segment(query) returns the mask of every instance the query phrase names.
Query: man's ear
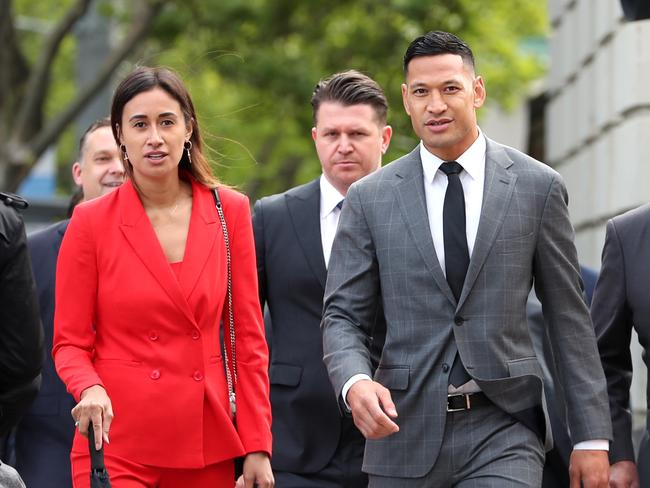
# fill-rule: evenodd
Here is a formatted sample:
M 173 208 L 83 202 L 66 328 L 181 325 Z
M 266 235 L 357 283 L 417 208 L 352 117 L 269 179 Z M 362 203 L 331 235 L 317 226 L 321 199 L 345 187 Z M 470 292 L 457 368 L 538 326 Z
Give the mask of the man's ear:
M 392 127 L 389 125 L 387 125 L 383 127 L 382 132 L 382 148 L 381 150 L 382 154 L 385 154 L 389 146 L 392 135 Z
M 82 166 L 80 162 L 75 162 L 72 166 L 71 173 L 72 171 L 72 176 L 74 181 L 77 186 L 81 186 L 82 184 Z
M 474 108 L 480 108 L 484 103 L 487 95 L 484 81 L 481 76 L 477 76 L 474 81 Z
M 411 116 L 410 111 L 408 104 L 407 98 L 408 92 L 408 88 L 406 84 L 405 83 L 401 85 L 402 99 L 404 108 L 406 112 L 409 117 Z

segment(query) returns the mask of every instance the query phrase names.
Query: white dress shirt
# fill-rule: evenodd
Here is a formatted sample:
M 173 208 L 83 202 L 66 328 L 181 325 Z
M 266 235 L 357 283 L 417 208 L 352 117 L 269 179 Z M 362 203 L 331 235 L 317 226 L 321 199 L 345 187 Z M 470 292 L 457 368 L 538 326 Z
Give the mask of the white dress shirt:
M 340 214 L 340 210 L 337 206 L 345 197 L 328 181 L 324 175 L 320 176 L 320 225 L 321 239 L 325 264 L 327 269 Z
M 477 233 L 482 207 L 484 185 L 486 142 L 481 132 L 476 140 L 456 161 L 464 168 L 459 176 L 463 189 L 465 202 L 466 224 L 466 232 L 469 254 L 471 258 Z M 432 154 L 420 142 L 420 154 L 423 169 L 425 197 L 431 233 L 435 249 L 441 268 L 446 275 L 443 228 L 443 213 L 444 201 L 448 183 L 447 175 L 439 169 L 445 161 Z

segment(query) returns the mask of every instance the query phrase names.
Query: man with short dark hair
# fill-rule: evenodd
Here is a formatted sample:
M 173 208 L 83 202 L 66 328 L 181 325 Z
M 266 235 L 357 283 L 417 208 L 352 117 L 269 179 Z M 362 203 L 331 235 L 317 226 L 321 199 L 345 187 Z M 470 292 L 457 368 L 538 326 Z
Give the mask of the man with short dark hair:
M 632 430 L 633 422 L 630 395 L 633 373 L 631 343 L 633 330 L 638 334 L 638 341 L 643 349 L 642 358 L 647 367 L 650 341 L 650 304 L 647 288 L 649 282 L 650 250 L 648 243 L 650 232 L 650 205 L 647 204 L 617 216 L 607 222 L 605 239 L 602 255 L 602 267 L 594 292 L 591 312 L 601 359 L 607 380 L 612 423 L 615 427 L 614 436 L 609 455 L 610 463 L 610 488 L 644 488 L 650 486 L 650 410 L 647 410 L 642 435 L 635 458 Z M 646 382 L 646 402 L 650 405 L 650 391 Z
M 544 401 L 543 380 L 526 322 L 526 302 L 533 282 L 542 304 L 567 399 L 569 426 L 575 447 L 571 459 L 572 486 L 607 487 L 607 448 L 611 433 L 605 382 L 582 289 L 565 188 L 559 173 L 518 151 L 487 139 L 477 126 L 476 111 L 487 97 L 483 79 L 475 73 L 473 54 L 467 44 L 452 34 L 437 31 L 418 38 L 409 45 L 404 58 L 405 82 L 402 86 L 403 104 L 421 143 L 410 153 L 350 187 L 331 254 L 322 321 L 324 357 L 335 390 L 350 407 L 355 423 L 367 439 L 363 468 L 371 488 L 540 487 L 544 453 L 553 443 Z M 382 304 L 386 323 L 385 342 L 378 367 L 373 371 L 368 345 L 375 309 Z
M 268 306 L 266 322 L 271 357 L 270 366 L 271 398 L 273 413 L 273 467 L 277 486 L 284 488 L 359 488 L 367 486 L 367 478 L 361 471 L 364 440 L 349 417 L 342 417 L 322 360 L 322 340 L 319 329 L 327 264 L 343 200 L 351 183 L 380 168 L 382 156 L 390 143 L 391 129 L 386 123 L 387 103 L 383 92 L 375 81 L 357 71 L 345 71 L 318 82 L 312 98 L 314 121 L 312 135 L 322 167 L 322 175 L 315 180 L 281 194 L 263 198 L 255 204 L 254 222 L 261 306 Z
M 29 488 L 72 487 L 70 455 L 75 427 L 70 411 L 76 404 L 57 374 L 51 357 L 54 307 L 55 270 L 59 249 L 69 220 L 64 220 L 32 235 L 27 239 L 33 265 L 39 300 L 41 318 L 45 332 L 45 360 L 41 390 L 33 405 L 16 430 L 16 466 Z M 72 165 L 72 177 L 82 192 L 81 201 L 87 201 L 105 195 L 120 185 L 124 180 L 124 170 L 119 155 L 119 151 L 110 127 L 110 119 L 104 118 L 91 124 L 80 139 L 78 160 Z

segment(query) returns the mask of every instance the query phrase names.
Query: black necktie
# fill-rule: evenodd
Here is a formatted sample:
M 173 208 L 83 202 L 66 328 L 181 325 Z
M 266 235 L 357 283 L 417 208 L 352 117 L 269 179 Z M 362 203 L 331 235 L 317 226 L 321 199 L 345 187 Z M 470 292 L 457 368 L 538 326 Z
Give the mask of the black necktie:
M 344 203 L 345 199 L 342 199 L 337 203 L 336 208 L 339 208 L 337 209 L 341 210 Z
M 447 175 L 448 184 L 445 196 L 443 210 L 443 231 L 446 277 L 455 298 L 459 300 L 469 264 L 469 253 L 466 234 L 466 223 L 465 204 L 463 188 L 459 176 L 463 169 L 459 163 L 453 161 L 443 163 L 439 168 Z M 471 379 L 461 362 L 457 353 L 454 360 L 449 379 L 449 383 L 457 387 L 462 385 Z

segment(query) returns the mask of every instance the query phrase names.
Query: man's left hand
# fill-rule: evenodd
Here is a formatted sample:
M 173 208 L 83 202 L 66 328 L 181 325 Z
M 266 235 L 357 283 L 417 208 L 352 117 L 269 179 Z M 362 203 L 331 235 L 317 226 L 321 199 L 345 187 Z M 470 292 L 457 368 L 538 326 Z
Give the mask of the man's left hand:
M 584 488 L 608 488 L 609 484 L 609 465 L 608 452 L 601 450 L 573 450 L 570 459 L 569 473 L 570 475 L 570 488 L 581 488 L 581 480 Z

